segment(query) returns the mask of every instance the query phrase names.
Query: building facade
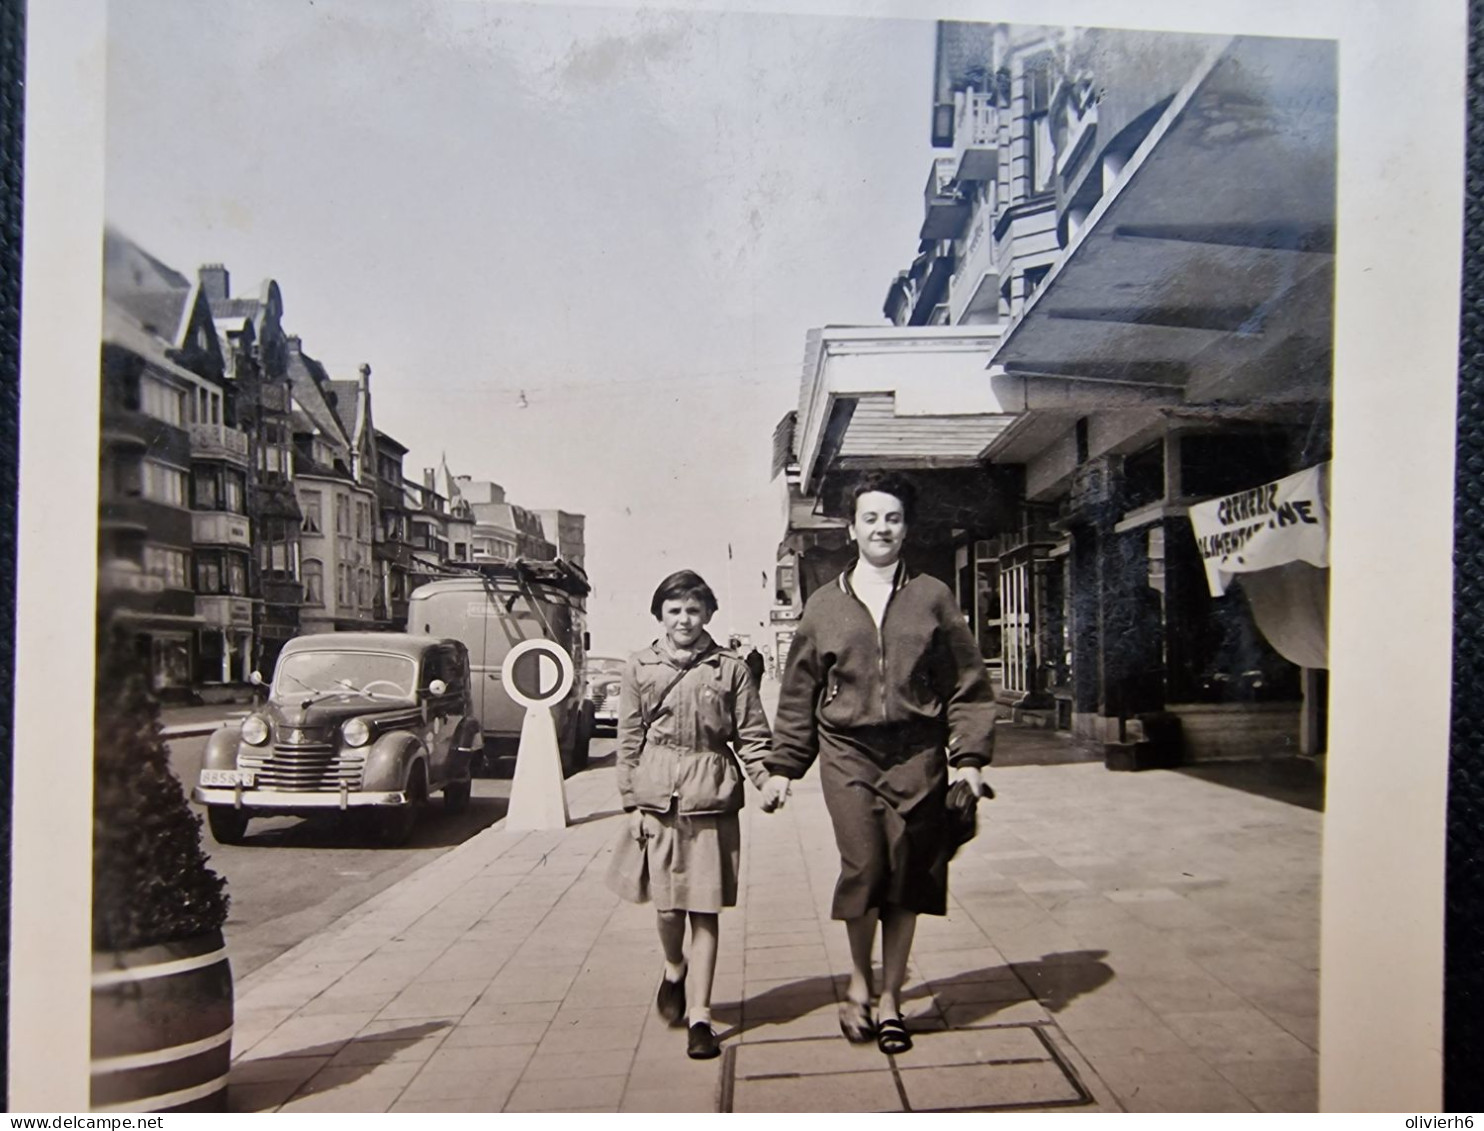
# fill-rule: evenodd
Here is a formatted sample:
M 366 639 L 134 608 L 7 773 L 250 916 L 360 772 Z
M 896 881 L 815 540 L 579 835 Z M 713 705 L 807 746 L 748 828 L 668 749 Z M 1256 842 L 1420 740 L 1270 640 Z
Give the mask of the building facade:
M 938 32 L 931 167 L 916 258 L 891 284 L 885 308 L 897 339 L 878 331 L 827 329 L 811 335 L 791 441 L 775 461 L 791 513 L 780 563 L 780 617 L 846 553 L 818 518 L 843 518 L 842 493 L 865 467 L 895 467 L 914 478 L 937 512 L 923 515 L 920 565 L 953 584 L 1008 714 L 1068 730 L 1101 747 L 1113 768 L 1323 748 L 1323 647 L 1292 648 L 1285 625 L 1323 619 L 1324 570 L 1298 563 L 1281 581 L 1245 573 L 1239 591 L 1213 598 L 1188 512 L 1195 502 L 1253 491 L 1328 460 L 1336 68 L 1332 46 L 1305 42 L 943 23 Z M 912 466 L 912 437 L 933 416 L 936 441 L 964 443 Z M 944 341 L 962 341 L 975 356 L 952 383 L 945 378 Z
M 535 512 L 541 523 L 543 540 L 555 547 L 555 556 L 585 571 L 585 516 L 555 509 L 546 509 Z
M 233 295 L 230 276 L 224 264 L 202 265 L 198 275 L 225 352 L 226 372 L 234 390 L 237 424 L 247 440 L 246 501 L 252 548 L 247 564 L 249 590 L 261 598 L 252 602 L 254 647 L 251 670 L 271 671 L 283 643 L 300 632 L 299 610 L 303 596 L 300 575 L 300 515 L 292 484 L 292 395 L 288 372 L 288 341 L 282 325 L 284 306 L 278 283 L 266 279 L 253 296 Z M 241 615 L 240 598 L 227 594 L 225 616 Z

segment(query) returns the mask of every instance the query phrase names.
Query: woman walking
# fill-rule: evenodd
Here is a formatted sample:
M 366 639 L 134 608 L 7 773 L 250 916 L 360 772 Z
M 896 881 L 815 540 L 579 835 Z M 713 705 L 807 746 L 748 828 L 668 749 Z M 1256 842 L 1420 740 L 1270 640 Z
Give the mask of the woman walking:
M 854 489 L 850 533 L 860 553 L 856 564 L 810 596 L 790 648 L 775 721 L 773 750 L 766 759 L 772 793 L 779 796 L 819 758 L 821 786 L 842 859 L 831 915 L 845 921 L 853 965 L 839 1021 L 846 1037 L 855 1043 L 875 1039 L 883 1053 L 902 1053 L 913 1045 L 901 1014 L 901 996 L 918 914 L 946 915 L 948 857 L 946 799 L 950 781 L 966 780 L 976 796 L 981 792 L 980 768 L 993 758 L 995 708 L 983 660 L 950 590 L 935 578 L 911 573 L 900 559 L 916 496 L 910 484 L 896 476 L 872 474 Z M 876 1021 L 871 1020 L 872 956 L 878 921 L 881 925 L 883 976 Z
M 714 593 L 700 576 L 687 569 L 667 577 L 654 592 L 650 611 L 664 628 L 658 640 L 629 658 L 621 684 L 617 753 L 618 785 L 627 819 L 609 874 L 609 885 L 626 900 L 655 903 L 664 967 L 656 998 L 657 1012 L 672 1024 L 688 1019 L 688 1056 L 707 1060 L 720 1054 L 711 1021 L 710 1002 L 717 952 L 719 911 L 736 904 L 740 856 L 740 812 L 745 794 L 737 759 L 760 789 L 769 784 L 762 760 L 770 745 L 769 729 L 758 695 L 742 659 L 716 645 L 704 628 L 718 607 Z M 764 795 L 764 810 L 775 808 L 782 788 L 776 785 Z M 684 945 L 687 919 L 691 930 L 689 956 Z

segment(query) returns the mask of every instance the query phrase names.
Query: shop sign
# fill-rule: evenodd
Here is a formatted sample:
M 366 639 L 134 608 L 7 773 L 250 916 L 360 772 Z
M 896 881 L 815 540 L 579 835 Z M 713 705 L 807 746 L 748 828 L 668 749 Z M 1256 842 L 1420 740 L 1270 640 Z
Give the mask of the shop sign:
M 1297 561 L 1327 568 L 1329 524 L 1327 490 L 1328 464 L 1321 464 L 1277 481 L 1190 506 L 1189 516 L 1213 596 L 1223 595 L 1234 574 L 1262 570 Z

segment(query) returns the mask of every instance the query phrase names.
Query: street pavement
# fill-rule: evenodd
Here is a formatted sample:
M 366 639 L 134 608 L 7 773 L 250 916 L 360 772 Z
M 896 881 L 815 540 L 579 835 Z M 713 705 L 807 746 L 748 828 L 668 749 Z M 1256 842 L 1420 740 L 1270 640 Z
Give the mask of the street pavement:
M 242 977 L 330 925 L 382 890 L 426 865 L 431 858 L 473 837 L 504 816 L 511 783 L 508 779 L 476 777 L 468 807 L 457 814 L 444 813 L 441 799 L 436 798 L 423 815 L 407 844 L 395 849 L 377 845 L 366 829 L 331 811 L 311 819 L 275 815 L 252 820 L 244 844 L 222 845 L 203 832 L 203 844 L 212 868 L 227 879 L 231 905 L 226 930 L 232 941 L 234 973 Z M 197 733 L 167 740 L 171 763 L 187 797 L 196 783 L 207 739 Z M 191 801 L 192 810 L 204 818 L 205 806 Z M 607 740 L 597 740 L 593 748 L 604 751 Z
M 835 1015 L 849 961 L 843 927 L 827 918 L 838 859 L 815 773 L 798 783 L 785 810 L 764 815 L 752 793 L 745 814 L 741 904 L 723 913 L 714 1013 L 725 1056 L 706 1063 L 686 1059 L 684 1029 L 665 1026 L 652 1007 L 661 964 L 651 908 L 621 903 L 602 880 L 621 819 L 611 756 L 566 783 L 572 823 L 566 830 L 510 833 L 498 822 L 239 981 L 230 1102 L 236 1111 L 772 1111 L 946 1110 L 1311 1111 L 1316 1108 L 1319 812 L 1172 770 L 1119 775 L 1067 757 L 1064 737 L 1002 728 L 1006 765 L 988 771 L 999 798 L 981 805 L 981 833 L 953 862 L 949 915 L 921 918 L 905 1003 L 916 1047 L 895 1057 L 843 1041 Z

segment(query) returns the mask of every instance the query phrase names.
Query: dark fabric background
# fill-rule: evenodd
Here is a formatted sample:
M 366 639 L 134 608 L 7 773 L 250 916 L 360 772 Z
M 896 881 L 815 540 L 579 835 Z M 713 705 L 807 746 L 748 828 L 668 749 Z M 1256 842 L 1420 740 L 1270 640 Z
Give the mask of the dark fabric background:
M 1452 733 L 1448 812 L 1447 893 L 1444 1032 L 1445 1108 L 1457 1112 L 1484 1110 L 1484 911 L 1484 235 L 1484 28 L 1484 0 L 1470 3 L 1467 195 L 1461 308 L 1462 320 L 1455 524 L 1455 644 Z
M 0 635 L 0 1000 L 9 982 L 9 913 L 12 774 L 13 599 L 15 578 L 16 489 L 19 349 L 24 46 L 24 0 L 0 0 L 0 587 L 3 631 Z M 0 1009 L 0 1096 L 7 1095 L 8 1010 Z
M 1484 1111 L 1484 928 L 1484 244 L 1480 221 L 1484 219 L 1484 0 L 1471 0 L 1470 29 L 1468 197 L 1464 259 L 1456 524 L 1455 667 L 1448 825 L 1445 1036 L 1445 1104 L 1450 1111 Z M 21 228 L 21 169 L 25 6 L 22 0 L 0 0 L 0 587 L 9 613 L 14 586 Z M 6 615 L 0 639 L 0 851 L 0 991 L 8 984 L 11 767 L 12 616 Z M 0 1010 L 0 1095 L 5 1092 L 7 1030 L 5 1012 Z

